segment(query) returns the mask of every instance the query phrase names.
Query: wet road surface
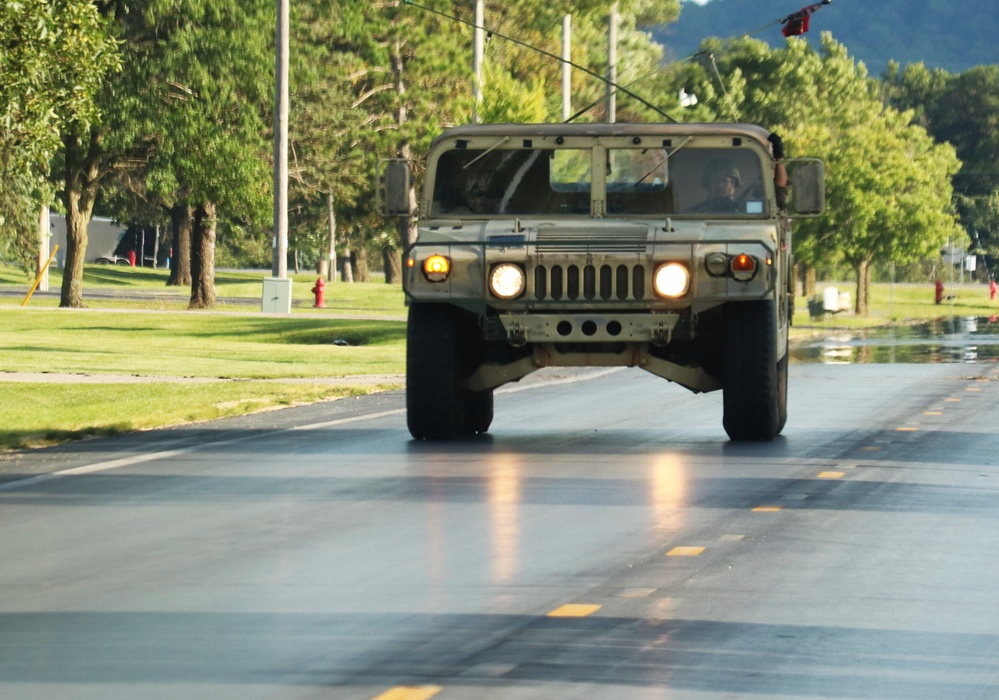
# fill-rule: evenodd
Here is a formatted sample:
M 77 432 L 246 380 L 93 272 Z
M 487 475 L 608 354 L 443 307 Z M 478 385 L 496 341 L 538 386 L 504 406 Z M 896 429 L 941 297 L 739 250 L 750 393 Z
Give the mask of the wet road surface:
M 993 365 L 894 365 L 792 365 L 791 414 L 784 436 L 770 444 L 731 444 L 721 429 L 721 394 L 696 396 L 638 370 L 583 373 L 571 381 L 527 383 L 499 396 L 492 436 L 446 445 L 410 442 L 399 392 L 0 457 L 0 698 L 441 698 L 993 698 L 999 696 L 999 424 L 999 370 Z

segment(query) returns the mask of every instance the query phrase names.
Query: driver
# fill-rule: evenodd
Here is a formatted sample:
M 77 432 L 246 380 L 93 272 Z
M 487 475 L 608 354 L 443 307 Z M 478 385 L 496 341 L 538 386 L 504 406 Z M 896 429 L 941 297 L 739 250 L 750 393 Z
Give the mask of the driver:
M 723 158 L 717 158 L 709 163 L 705 169 L 702 184 L 708 191 L 709 195 L 707 199 L 694 207 L 692 211 L 700 212 L 739 213 L 739 208 L 735 200 L 736 191 L 742 185 L 742 179 L 738 169 L 730 160 Z

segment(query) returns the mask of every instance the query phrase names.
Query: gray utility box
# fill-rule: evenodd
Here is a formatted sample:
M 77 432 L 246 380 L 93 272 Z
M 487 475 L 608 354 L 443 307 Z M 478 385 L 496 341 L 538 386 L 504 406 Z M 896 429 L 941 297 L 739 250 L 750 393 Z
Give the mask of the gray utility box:
M 292 281 L 290 278 L 263 278 L 262 313 L 285 314 L 291 314 Z

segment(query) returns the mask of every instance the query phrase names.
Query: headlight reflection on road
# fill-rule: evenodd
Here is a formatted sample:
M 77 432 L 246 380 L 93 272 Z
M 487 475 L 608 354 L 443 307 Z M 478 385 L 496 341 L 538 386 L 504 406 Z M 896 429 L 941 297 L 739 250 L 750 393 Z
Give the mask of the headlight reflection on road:
M 520 459 L 514 454 L 497 454 L 490 464 L 490 474 L 488 482 L 488 504 L 492 553 L 492 579 L 494 584 L 507 583 L 517 574 L 519 566 L 520 503 L 522 496 L 522 476 Z
M 654 529 L 657 534 L 681 528 L 683 510 L 688 504 L 687 465 L 681 456 L 673 454 L 656 455 L 651 466 L 650 483 L 650 504 Z

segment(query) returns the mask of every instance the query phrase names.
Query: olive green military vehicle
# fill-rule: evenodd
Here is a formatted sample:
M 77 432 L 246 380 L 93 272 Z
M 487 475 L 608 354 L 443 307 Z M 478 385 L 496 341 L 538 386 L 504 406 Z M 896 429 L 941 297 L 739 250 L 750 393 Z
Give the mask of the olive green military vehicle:
M 824 207 L 823 164 L 813 160 L 791 161 L 791 212 L 783 209 L 785 191 L 775 185 L 776 168 L 766 129 L 742 124 L 521 124 L 464 126 L 445 131 L 430 147 L 419 209 L 418 241 L 407 251 L 404 283 L 408 306 L 407 391 L 408 429 L 416 439 L 448 439 L 487 431 L 493 418 L 493 390 L 546 366 L 638 367 L 696 392 L 723 391 L 723 426 L 732 440 L 770 440 L 780 433 L 787 419 L 788 332 L 794 310 L 790 217 L 819 215 Z M 381 189 L 385 213 L 409 214 L 409 164 L 398 162 L 387 165 Z

